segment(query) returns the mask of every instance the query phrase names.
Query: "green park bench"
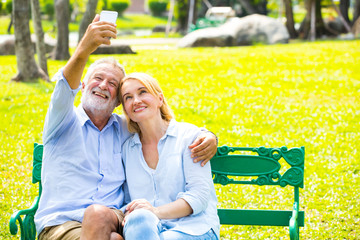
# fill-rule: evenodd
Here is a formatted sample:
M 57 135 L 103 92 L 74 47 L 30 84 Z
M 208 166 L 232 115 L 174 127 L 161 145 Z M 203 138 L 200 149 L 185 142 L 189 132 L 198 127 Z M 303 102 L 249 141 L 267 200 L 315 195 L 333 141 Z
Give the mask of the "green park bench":
M 288 226 L 290 233 L 290 239 L 299 239 L 299 227 L 304 227 L 304 212 L 299 210 L 299 187 L 303 188 L 304 180 L 304 147 L 287 149 L 286 147 L 276 148 L 253 148 L 231 147 L 223 146 L 218 148 L 216 155 L 212 158 L 211 163 L 212 170 L 214 177 L 214 183 L 224 185 L 230 184 L 265 185 L 276 185 L 281 187 L 290 186 L 294 188 L 294 202 L 292 211 L 278 210 L 258 210 L 236 209 L 218 209 L 218 214 L 220 219 L 220 223 L 224 225 L 249 225 L 272 226 Z M 34 220 L 34 216 L 37 209 L 42 190 L 41 179 L 41 169 L 42 163 L 43 145 L 34 143 L 32 184 L 39 183 L 39 196 L 35 197 L 32 206 L 28 209 L 16 211 L 11 217 L 9 224 L 11 234 L 16 235 L 18 231 L 18 223 L 20 227 L 21 235 L 21 240 L 35 240 L 36 234 Z M 279 161 L 282 157 L 290 167 L 282 174 L 278 173 L 282 167 Z M 257 154 L 229 154 L 235 151 L 248 152 L 253 152 Z M 251 177 L 251 180 L 240 180 L 239 177 Z
M 290 239 L 299 239 L 299 227 L 304 227 L 304 211 L 299 211 L 299 187 L 303 188 L 304 180 L 304 171 L 305 147 L 287 149 L 286 147 L 276 148 L 269 148 L 261 147 L 257 148 L 243 147 L 233 147 L 223 146 L 218 148 L 216 155 L 211 160 L 211 166 L 214 177 L 214 183 L 223 185 L 234 184 L 256 185 L 261 186 L 267 185 L 284 187 L 289 186 L 294 188 L 294 198 L 293 209 L 288 211 L 284 210 L 260 210 L 238 209 L 218 209 L 218 213 L 221 225 L 247 225 L 270 226 L 289 226 Z M 281 167 L 280 159 L 284 159 L 287 164 Z M 282 167 L 288 167 L 283 174 L 279 173 Z M 236 154 L 228 154 L 239 151 L 241 152 Z M 240 178 L 248 177 L 245 180 Z M 252 152 L 256 154 L 248 154 Z

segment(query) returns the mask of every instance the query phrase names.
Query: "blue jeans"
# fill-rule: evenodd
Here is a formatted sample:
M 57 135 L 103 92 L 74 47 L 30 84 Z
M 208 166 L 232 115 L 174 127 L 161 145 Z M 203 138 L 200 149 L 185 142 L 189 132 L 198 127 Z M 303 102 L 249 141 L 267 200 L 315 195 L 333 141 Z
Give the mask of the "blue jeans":
M 187 240 L 217 240 L 217 236 L 212 229 L 206 233 L 202 235 L 196 236 L 176 231 L 168 230 L 163 227 L 159 219 L 151 212 L 147 210 L 143 209 L 139 209 L 134 211 L 127 217 L 124 228 L 124 234 L 125 240 L 180 240 L 186 239 Z

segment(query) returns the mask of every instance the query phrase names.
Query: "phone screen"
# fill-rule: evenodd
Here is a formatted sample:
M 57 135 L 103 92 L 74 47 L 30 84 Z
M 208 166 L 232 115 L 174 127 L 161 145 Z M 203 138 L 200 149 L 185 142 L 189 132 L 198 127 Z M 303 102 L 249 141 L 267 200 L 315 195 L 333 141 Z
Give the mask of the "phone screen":
M 101 11 L 100 16 L 100 21 L 104 21 L 116 24 L 116 20 L 118 15 L 118 12 L 114 11 Z

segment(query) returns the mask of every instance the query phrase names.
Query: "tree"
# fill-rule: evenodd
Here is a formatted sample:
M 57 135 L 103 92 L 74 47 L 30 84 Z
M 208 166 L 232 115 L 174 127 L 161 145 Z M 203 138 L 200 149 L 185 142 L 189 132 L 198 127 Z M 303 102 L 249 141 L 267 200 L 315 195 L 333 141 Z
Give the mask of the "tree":
M 31 41 L 29 23 L 29 9 L 30 5 L 28 0 L 14 0 L 13 3 L 14 30 L 15 36 L 15 47 L 17 63 L 18 71 L 17 75 L 11 80 L 18 81 L 33 81 L 39 78 L 48 79 L 47 75 L 37 66 L 34 56 L 34 51 L 33 46 Z
M 355 0 L 353 13 L 353 17 L 352 24 L 354 24 L 356 20 L 360 17 L 360 0 Z
M 78 43 L 81 40 L 88 26 L 92 21 L 94 19 L 97 6 L 98 2 L 98 0 L 88 0 L 88 2 L 86 8 L 86 12 L 85 12 L 79 28 L 79 34 Z
M 292 5 L 292 1 L 290 0 L 283 0 L 285 7 L 286 23 L 286 27 L 289 33 L 291 39 L 293 39 L 297 38 L 298 34 L 296 30 L 295 29 L 293 13 Z
M 178 18 L 177 25 L 177 30 L 181 33 L 187 33 L 188 25 L 187 27 L 188 11 L 188 1 L 186 0 L 178 0 L 177 3 L 177 16 L 178 14 L 177 20 Z
M 267 5 L 268 1 L 266 0 L 258 0 L 256 1 L 257 3 L 257 11 L 259 14 L 266 15 L 268 14 Z
M 332 2 L 335 10 L 338 14 L 340 21 L 343 23 L 345 30 L 341 30 L 341 32 L 351 32 L 350 22 L 348 14 L 348 11 L 350 4 L 349 0 L 340 0 L 340 10 L 333 0 Z
M 52 58 L 56 60 L 66 60 L 70 58 L 69 49 L 69 28 L 68 26 L 70 17 L 70 13 L 69 0 L 55 0 L 55 10 L 57 26 L 57 43 L 53 53 L 52 54 Z
M 13 10 L 12 12 L 13 6 L 12 8 L 13 4 L 12 1 L 6 1 L 5 6 L 6 12 L 10 14 L 10 22 L 7 29 L 8 34 L 11 34 L 11 30 L 13 23 Z
M 250 15 L 256 13 L 256 10 L 251 3 L 250 0 L 238 0 L 240 4 L 246 12 L 246 15 Z
M 41 68 L 44 72 L 44 73 L 48 74 L 47 66 L 46 49 L 45 43 L 44 40 L 44 33 L 42 28 L 41 17 L 39 0 L 31 0 L 31 4 L 32 16 L 34 27 L 37 39 L 36 44 L 36 49 L 38 57 L 38 61 Z
M 340 7 L 340 12 L 345 21 L 349 24 L 350 24 L 350 22 L 348 12 L 350 5 L 350 0 L 340 0 L 339 9 Z
M 191 8 L 190 7 L 191 0 L 178 0 L 177 3 L 177 13 L 178 17 L 177 18 L 178 22 L 177 26 L 177 30 L 182 33 L 187 33 L 189 28 L 189 19 L 191 19 L 191 23 L 195 23 L 196 21 L 198 6 L 201 0 L 192 0 L 194 4 L 192 9 L 192 13 L 190 14 L 189 12 Z
M 338 34 L 336 33 L 325 26 L 322 16 L 321 11 L 321 1 L 319 0 L 305 0 L 305 7 L 307 12 L 305 17 L 300 27 L 299 33 L 302 38 L 304 39 L 308 39 L 310 38 L 311 22 L 313 19 L 314 26 L 313 30 L 316 37 L 320 37 L 324 35 L 326 35 L 333 36 Z
M 237 0 L 245 11 L 244 15 L 249 15 L 257 13 L 258 14 L 267 15 L 268 11 L 267 9 L 267 5 L 268 1 L 266 0 Z

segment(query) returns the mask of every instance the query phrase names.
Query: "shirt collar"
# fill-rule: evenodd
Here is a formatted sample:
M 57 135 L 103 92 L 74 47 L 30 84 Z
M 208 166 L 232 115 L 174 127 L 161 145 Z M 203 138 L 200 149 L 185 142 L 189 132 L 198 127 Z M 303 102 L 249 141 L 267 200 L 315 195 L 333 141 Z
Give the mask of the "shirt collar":
M 165 134 L 164 135 L 160 140 L 161 141 L 167 138 L 167 136 L 175 137 L 177 136 L 176 125 L 176 121 L 175 119 L 171 119 L 168 127 Z M 132 136 L 132 141 L 131 146 L 138 144 L 142 145 L 141 144 L 140 138 L 138 133 L 135 133 L 133 137 Z
M 167 130 L 165 134 L 162 139 L 166 137 L 166 136 L 170 136 L 175 137 L 177 136 L 176 125 L 176 121 L 175 119 L 171 119 Z
M 79 119 L 81 126 L 84 126 L 87 122 L 93 126 L 96 127 L 92 122 L 87 114 L 83 108 L 82 104 L 80 103 L 81 104 L 77 107 L 77 111 Z M 103 129 L 104 130 L 105 130 L 109 127 L 114 124 L 116 130 L 119 135 L 120 131 L 120 125 L 117 119 L 114 115 L 114 112 L 110 117 L 109 121 Z

